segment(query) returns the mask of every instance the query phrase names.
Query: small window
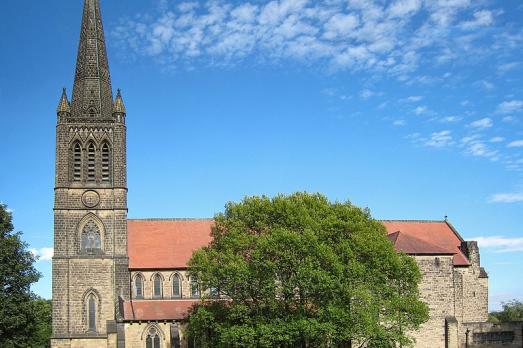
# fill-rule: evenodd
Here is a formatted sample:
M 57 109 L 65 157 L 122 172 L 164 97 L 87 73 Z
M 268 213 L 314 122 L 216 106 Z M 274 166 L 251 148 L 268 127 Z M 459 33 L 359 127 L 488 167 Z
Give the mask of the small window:
M 138 299 L 143 299 L 143 279 L 141 275 L 137 275 L 135 279 L 135 297 Z
M 97 224 L 90 219 L 84 227 L 82 232 L 81 245 L 81 250 L 88 253 L 94 253 L 101 250 L 101 242 L 100 231 Z
M 176 273 L 173 277 L 172 286 L 172 296 L 176 298 L 180 298 L 181 296 L 181 285 L 180 276 L 177 274 Z
M 81 146 L 78 142 L 74 145 L 73 154 L 73 180 L 76 181 L 81 181 L 82 175 L 81 176 L 82 168 L 82 153 Z
M 102 181 L 105 182 L 110 182 L 110 153 L 109 144 L 105 143 L 102 148 L 101 156 L 102 160 L 102 168 L 101 166 L 102 172 Z
M 200 297 L 200 294 L 198 282 L 196 277 L 191 277 L 190 286 L 191 293 L 191 297 L 196 298 Z
M 91 294 L 88 298 L 88 325 L 89 331 L 94 332 L 96 332 L 96 300 L 95 296 Z
M 160 348 L 160 337 L 156 329 L 155 328 L 151 328 L 149 331 L 149 332 L 146 339 L 146 348 Z
M 87 180 L 92 182 L 96 180 L 96 152 L 95 147 L 93 143 L 89 143 L 91 144 L 88 146 L 87 161 Z
M 158 274 L 157 273 L 154 277 L 153 284 L 153 297 L 157 298 L 161 298 L 162 296 L 162 279 L 160 275 Z

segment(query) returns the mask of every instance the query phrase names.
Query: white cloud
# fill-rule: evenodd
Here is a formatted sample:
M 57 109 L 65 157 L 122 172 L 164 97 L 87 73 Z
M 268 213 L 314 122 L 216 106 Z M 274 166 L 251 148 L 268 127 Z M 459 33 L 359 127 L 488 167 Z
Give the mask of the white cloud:
M 503 193 L 495 194 L 490 198 L 490 202 L 497 203 L 512 203 L 523 202 L 523 192 L 521 193 Z
M 36 249 L 34 248 L 29 250 L 34 256 L 38 258 L 38 261 L 50 261 L 52 258 L 54 254 L 54 249 L 50 247 L 43 247 L 45 248 Z
M 523 108 L 523 101 L 519 100 L 512 100 L 510 101 L 505 101 L 499 104 L 497 110 L 500 113 L 506 114 L 509 113 L 521 111 Z
M 402 119 L 397 119 L 399 120 L 395 120 L 393 123 L 394 126 L 398 126 L 399 127 L 404 126 L 408 123 L 406 121 Z
M 477 120 L 469 124 L 470 127 L 478 129 L 484 129 L 489 128 L 493 126 L 493 122 L 492 119 L 488 118 L 483 118 L 478 120 Z
M 390 6 L 388 12 L 391 17 L 402 17 L 416 13 L 420 9 L 421 5 L 421 0 L 398 0 Z
M 445 131 L 436 132 L 432 133 L 431 137 L 425 141 L 425 146 L 440 148 L 449 146 L 453 144 L 453 139 L 450 130 L 443 130 Z
M 382 74 L 389 74 L 401 80 L 422 82 L 422 78 L 412 76 L 422 62 L 433 61 L 440 51 L 446 50 L 452 54 L 452 60 L 465 60 L 475 52 L 465 50 L 463 45 L 453 40 L 451 27 L 470 27 L 489 24 L 493 16 L 487 9 L 471 13 L 470 0 L 443 0 L 439 1 L 397 0 L 389 2 L 353 0 L 348 1 L 333 0 L 317 2 L 308 0 L 282 0 L 247 2 L 237 2 L 230 0 L 206 0 L 199 2 L 186 2 L 176 5 L 172 2 L 163 1 L 162 11 L 141 14 L 132 20 L 122 19 L 111 33 L 124 52 L 155 57 L 157 62 L 177 68 L 184 67 L 192 68 L 197 64 L 231 66 L 248 58 L 267 64 L 292 59 L 311 66 L 326 67 L 329 71 L 340 69 L 357 71 L 368 70 Z M 474 17 L 469 23 L 457 23 L 456 17 Z
M 446 123 L 453 123 L 458 122 L 462 120 L 462 118 L 458 116 L 448 116 L 440 119 L 441 122 Z
M 423 98 L 423 96 L 410 96 L 404 99 L 402 99 L 402 101 L 409 102 L 413 103 L 421 101 Z
M 519 67 L 522 64 L 519 62 L 513 62 L 504 64 L 498 66 L 497 71 L 498 69 L 498 73 L 503 74 L 504 74 Z
M 365 89 L 360 92 L 360 97 L 363 99 L 367 99 L 377 94 L 371 90 L 367 89 Z
M 513 141 L 508 144 L 507 147 L 511 148 L 518 147 L 523 147 L 523 140 L 515 140 L 517 141 Z
M 479 247 L 483 248 L 494 249 L 498 252 L 523 252 L 523 238 L 512 238 L 501 236 L 488 236 L 484 237 L 476 237 L 471 239 L 478 242 Z
M 476 85 L 487 91 L 493 90 L 495 88 L 494 84 L 488 81 L 485 80 L 481 80 L 476 82 Z
M 467 21 L 463 22 L 461 25 L 462 28 L 468 30 L 475 29 L 479 27 L 488 26 L 492 25 L 494 21 L 493 15 L 491 11 L 485 10 L 479 10 L 481 11 L 476 11 L 473 15 L 474 19 Z
M 428 110 L 429 109 L 425 106 L 419 106 L 414 109 L 414 113 L 417 115 L 420 115 L 426 113 Z
M 505 139 L 506 138 L 502 137 L 496 136 L 498 137 L 494 137 L 490 139 L 490 142 L 493 143 L 499 143 L 505 141 Z

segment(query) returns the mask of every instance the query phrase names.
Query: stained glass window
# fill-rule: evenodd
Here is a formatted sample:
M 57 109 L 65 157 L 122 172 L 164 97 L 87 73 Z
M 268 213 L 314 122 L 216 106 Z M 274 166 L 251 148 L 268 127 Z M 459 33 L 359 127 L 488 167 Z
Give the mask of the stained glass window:
M 89 253 L 94 252 L 101 249 L 101 242 L 100 233 L 99 229 L 97 225 L 94 221 L 90 220 L 83 228 L 81 244 L 81 249 Z

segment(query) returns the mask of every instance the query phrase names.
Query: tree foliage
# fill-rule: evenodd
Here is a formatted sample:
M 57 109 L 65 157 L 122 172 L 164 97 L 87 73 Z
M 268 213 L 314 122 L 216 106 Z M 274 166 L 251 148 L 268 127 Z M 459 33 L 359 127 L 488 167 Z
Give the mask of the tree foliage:
M 35 259 L 32 253 L 27 250 L 27 244 L 22 241 L 20 233 L 13 233 L 12 215 L 3 204 L 0 204 L 0 347 L 6 348 L 15 347 L 40 347 L 34 345 L 33 337 L 37 326 L 37 316 L 35 312 L 39 305 L 34 294 L 30 290 L 30 286 L 39 279 L 40 275 L 33 266 Z
M 496 323 L 502 322 L 523 321 L 523 302 L 519 300 L 513 300 L 505 303 L 504 302 L 502 308 L 504 308 L 500 311 L 490 313 L 489 320 Z
M 202 289 L 212 289 L 189 316 L 189 331 L 200 347 L 345 347 L 351 342 L 377 347 L 407 346 L 413 342 L 407 333 L 428 319 L 428 309 L 419 299 L 418 285 L 420 274 L 414 260 L 406 255 L 396 253 L 386 236 L 386 230 L 381 223 L 371 218 L 369 211 L 360 209 L 349 202 L 331 202 L 320 194 L 297 193 L 289 196 L 245 198 L 241 203 L 229 203 L 224 213 L 216 215 L 212 244 L 195 252 L 189 263 L 191 275 L 196 276 Z M 219 301 L 212 297 L 217 291 L 221 295 Z

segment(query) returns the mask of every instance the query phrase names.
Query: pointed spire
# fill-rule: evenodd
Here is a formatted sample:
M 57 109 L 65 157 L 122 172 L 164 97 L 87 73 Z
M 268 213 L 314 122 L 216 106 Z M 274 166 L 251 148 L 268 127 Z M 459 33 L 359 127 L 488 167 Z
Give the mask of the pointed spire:
M 112 116 L 112 92 L 108 61 L 100 9 L 99 0 L 84 0 L 84 6 L 75 78 L 71 106 L 73 117 L 101 117 L 106 118 Z
M 119 88 L 117 91 L 117 95 L 114 104 L 113 113 L 117 113 L 126 114 L 126 109 L 124 104 L 123 99 L 121 95 L 121 91 Z
M 57 108 L 57 113 L 71 113 L 71 109 L 69 101 L 67 96 L 66 89 L 67 88 L 63 88 L 63 90 L 62 95 Z

